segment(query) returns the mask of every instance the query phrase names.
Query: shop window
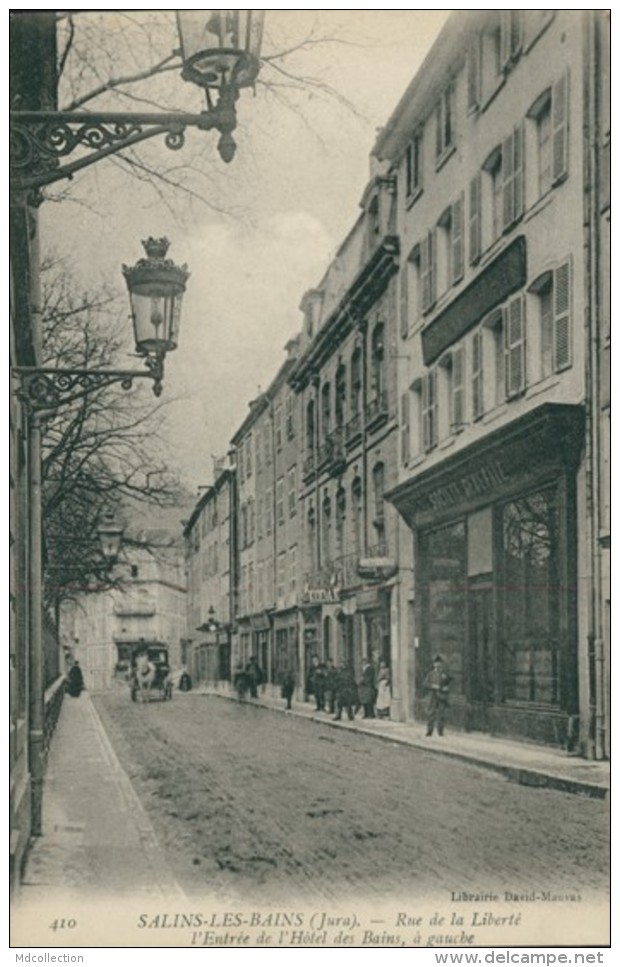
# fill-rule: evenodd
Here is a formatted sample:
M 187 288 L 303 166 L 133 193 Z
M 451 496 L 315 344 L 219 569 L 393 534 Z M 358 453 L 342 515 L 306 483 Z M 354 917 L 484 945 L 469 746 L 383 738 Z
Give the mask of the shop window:
M 466 640 L 466 610 L 465 589 L 467 584 L 466 571 L 466 529 L 463 521 L 457 521 L 441 528 L 420 534 L 421 563 L 423 571 L 422 586 L 423 621 L 422 634 L 423 655 L 429 668 L 433 655 L 440 654 L 444 660 L 452 680 L 451 691 L 454 695 L 462 695 L 464 690 L 464 648 Z
M 508 503 L 502 508 L 502 550 L 503 560 L 502 593 L 503 649 L 502 659 L 504 699 L 552 705 L 559 704 L 560 587 L 559 550 L 559 519 L 555 489 L 549 488 Z
M 422 189 L 422 131 L 417 131 L 407 148 L 405 156 L 405 178 L 406 200 L 413 201 L 420 193 Z

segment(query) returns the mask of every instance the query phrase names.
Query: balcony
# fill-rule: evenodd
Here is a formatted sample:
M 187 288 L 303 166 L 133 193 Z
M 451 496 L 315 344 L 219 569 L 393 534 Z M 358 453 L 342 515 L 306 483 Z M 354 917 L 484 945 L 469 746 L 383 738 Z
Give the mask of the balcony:
M 384 537 L 374 545 L 368 547 L 365 553 L 360 556 L 358 564 L 358 575 L 366 580 L 386 580 L 394 575 L 398 568 L 396 560 L 390 552 L 387 541 Z
M 317 469 L 320 470 L 326 469 L 332 476 L 336 476 L 342 473 L 346 466 L 345 450 L 343 440 L 343 430 L 339 427 L 332 431 L 319 446 L 318 453 Z
M 366 428 L 368 432 L 372 432 L 378 429 L 387 421 L 389 413 L 388 408 L 388 400 L 387 391 L 383 390 L 375 395 L 366 405 Z

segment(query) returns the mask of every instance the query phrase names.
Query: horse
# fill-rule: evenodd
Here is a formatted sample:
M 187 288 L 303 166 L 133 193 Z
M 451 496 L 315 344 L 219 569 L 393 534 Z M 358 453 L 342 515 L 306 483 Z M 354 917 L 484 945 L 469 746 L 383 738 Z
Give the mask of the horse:
M 137 656 L 135 666 L 135 679 L 137 687 L 137 692 L 141 702 L 145 702 L 150 701 L 151 691 L 152 686 L 155 679 L 156 671 L 155 665 L 150 661 L 147 654 L 142 654 Z

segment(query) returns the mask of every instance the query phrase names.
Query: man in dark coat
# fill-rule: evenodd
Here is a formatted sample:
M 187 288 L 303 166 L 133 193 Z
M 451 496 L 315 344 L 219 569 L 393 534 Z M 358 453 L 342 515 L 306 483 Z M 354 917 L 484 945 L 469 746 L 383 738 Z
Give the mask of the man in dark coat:
M 79 697 L 84 687 L 83 675 L 78 661 L 76 660 L 69 671 L 67 678 L 67 691 L 70 696 L 75 697 Z
M 427 728 L 426 735 L 431 736 L 436 725 L 438 735 L 443 737 L 445 715 L 449 700 L 449 689 L 451 680 L 440 655 L 433 659 L 433 667 L 424 680 L 423 688 L 429 694 Z
M 359 700 L 363 708 L 363 718 L 371 718 L 375 717 L 374 709 L 376 692 L 375 685 L 375 673 L 373 667 L 369 660 L 364 660 L 362 668 L 361 679 L 359 685 Z
M 286 709 L 289 710 L 292 708 L 292 698 L 295 688 L 295 676 L 293 672 L 290 668 L 286 668 L 282 674 L 281 681 L 281 695 L 286 701 Z
M 258 697 L 258 687 L 263 681 L 263 673 L 259 666 L 255 656 L 251 656 L 245 668 L 245 674 L 252 699 Z
M 325 699 L 327 706 L 327 711 L 333 715 L 336 709 L 336 703 L 337 681 L 338 675 L 332 659 L 328 658 L 325 664 Z
M 333 720 L 341 720 L 343 709 L 346 709 L 347 715 L 349 720 L 354 720 L 354 714 L 353 707 L 356 702 L 357 694 L 357 690 L 352 672 L 349 666 L 346 662 L 342 662 L 338 671 L 337 677 L 336 696 L 337 710 Z

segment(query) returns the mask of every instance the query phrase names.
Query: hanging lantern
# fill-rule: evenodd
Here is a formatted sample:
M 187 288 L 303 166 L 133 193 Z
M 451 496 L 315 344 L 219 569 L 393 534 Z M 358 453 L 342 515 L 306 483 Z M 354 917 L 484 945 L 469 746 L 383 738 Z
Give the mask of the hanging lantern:
M 179 267 L 165 257 L 170 243 L 166 238 L 149 238 L 142 242 L 147 255 L 147 259 L 140 259 L 133 267 L 123 266 L 123 272 L 129 291 L 137 352 L 142 355 L 163 357 L 165 353 L 177 348 L 182 299 L 189 273 L 186 265 Z
M 240 88 L 253 85 L 260 71 L 260 52 L 265 11 L 229 10 L 177 10 L 177 17 L 183 64 L 182 77 L 210 91 L 219 91 L 230 86 Z
M 97 529 L 102 554 L 106 561 L 113 563 L 118 558 L 122 537 L 124 530 L 124 526 L 113 518 L 112 513 L 107 513 Z

